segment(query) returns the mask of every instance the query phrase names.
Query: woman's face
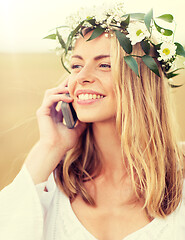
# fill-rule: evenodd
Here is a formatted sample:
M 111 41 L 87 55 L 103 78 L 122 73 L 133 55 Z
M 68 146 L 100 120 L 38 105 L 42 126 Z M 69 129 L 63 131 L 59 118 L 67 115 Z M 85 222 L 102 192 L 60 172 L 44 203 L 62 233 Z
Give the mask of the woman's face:
M 73 106 L 77 114 L 79 120 L 83 122 L 96 122 L 109 121 L 114 119 L 116 115 L 116 99 L 114 90 L 114 86 L 111 69 L 110 50 L 111 45 L 110 40 L 103 34 L 99 37 L 95 39 L 90 41 L 85 41 L 90 37 L 91 33 L 88 33 L 84 38 L 80 37 L 77 41 L 75 47 L 71 60 L 71 73 L 68 84 L 69 88 L 70 95 L 74 98 Z

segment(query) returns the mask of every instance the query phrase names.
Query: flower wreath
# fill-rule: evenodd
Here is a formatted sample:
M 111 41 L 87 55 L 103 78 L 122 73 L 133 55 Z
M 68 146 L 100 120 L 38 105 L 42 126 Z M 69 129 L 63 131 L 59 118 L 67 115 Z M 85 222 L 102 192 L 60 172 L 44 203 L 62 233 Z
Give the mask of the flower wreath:
M 163 72 L 167 79 L 170 79 L 178 75 L 177 71 L 183 68 L 175 67 L 175 61 L 178 55 L 179 56 L 185 57 L 185 51 L 183 47 L 180 43 L 174 41 L 174 31 L 160 26 L 157 21 L 167 22 L 168 25 L 176 25 L 173 16 L 170 14 L 164 14 L 154 19 L 152 8 L 147 14 L 141 13 L 134 13 L 126 14 L 124 11 L 123 3 L 117 3 L 112 6 L 94 7 L 90 10 L 83 8 L 71 16 L 66 19 L 67 23 L 66 26 L 61 26 L 56 28 L 56 33 L 48 35 L 45 39 L 57 39 L 60 45 L 59 49 L 62 50 L 61 61 L 64 68 L 70 73 L 66 64 L 66 60 L 74 48 L 74 44 L 79 35 L 83 36 L 82 29 L 85 27 L 92 29 L 92 33 L 90 37 L 87 41 L 94 39 L 104 33 L 107 38 L 112 31 L 116 33 L 115 34 L 121 46 L 128 55 L 123 58 L 128 65 L 135 73 L 139 77 L 138 65 L 135 58 L 139 57 L 150 70 L 160 77 L 158 66 L 154 59 L 157 59 L 161 66 Z M 136 55 L 132 55 L 132 46 L 139 42 L 145 54 L 141 56 Z M 156 56 L 150 56 L 150 49 L 151 45 L 155 48 Z M 179 87 L 183 85 L 173 85 L 170 80 L 168 84 L 172 87 Z M 157 45 L 153 40 L 155 35 L 155 42 L 157 39 Z M 63 33 L 59 33 L 62 28 Z

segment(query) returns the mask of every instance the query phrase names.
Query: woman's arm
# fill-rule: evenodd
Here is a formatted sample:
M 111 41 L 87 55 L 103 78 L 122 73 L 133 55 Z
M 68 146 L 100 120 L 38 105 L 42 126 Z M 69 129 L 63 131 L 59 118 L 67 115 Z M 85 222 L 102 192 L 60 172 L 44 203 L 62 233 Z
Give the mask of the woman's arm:
M 76 127 L 73 129 L 68 129 L 63 123 L 63 118 L 61 110 L 57 111 L 56 107 L 59 101 L 64 101 L 68 103 L 74 100 L 70 97 L 66 96 L 66 93 L 68 93 L 68 89 L 67 85 L 69 80 L 65 80 L 62 84 L 55 88 L 47 90 L 44 97 L 43 102 L 41 106 L 37 112 L 37 116 L 40 134 L 40 138 L 39 142 L 35 145 L 30 153 L 27 158 L 25 163 L 32 177 L 35 184 L 37 184 L 47 180 L 49 176 L 56 167 L 68 150 L 72 148 L 85 128 L 85 124 L 78 122 Z

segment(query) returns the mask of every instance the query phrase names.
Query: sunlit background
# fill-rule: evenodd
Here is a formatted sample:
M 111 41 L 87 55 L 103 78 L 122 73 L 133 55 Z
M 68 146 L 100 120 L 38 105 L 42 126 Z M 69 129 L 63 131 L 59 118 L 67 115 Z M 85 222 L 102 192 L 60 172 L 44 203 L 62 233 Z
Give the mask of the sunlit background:
M 0 98 L 0 110 L 1 114 L 0 125 L 0 189 L 11 181 L 20 169 L 27 154 L 38 138 L 38 130 L 35 115 L 36 110 L 41 103 L 45 89 L 56 86 L 64 72 L 61 66 L 59 57 L 53 51 L 54 46 L 51 40 L 42 40 L 53 29 L 57 26 L 63 25 L 66 17 L 74 12 L 80 7 L 85 6 L 98 5 L 104 1 L 98 0 L 37 0 L 0 0 L 0 87 L 1 91 Z M 185 46 L 185 34 L 184 27 L 185 17 L 184 13 L 185 5 L 185 0 L 125 0 L 125 10 L 128 12 L 146 12 L 153 8 L 155 17 L 165 13 L 170 13 L 174 15 L 177 25 L 175 39 Z M 185 87 L 171 91 L 176 108 L 177 119 L 180 126 L 180 140 L 185 140 Z M 175 79 L 176 82 L 185 82 L 185 74 L 183 69 L 181 76 Z

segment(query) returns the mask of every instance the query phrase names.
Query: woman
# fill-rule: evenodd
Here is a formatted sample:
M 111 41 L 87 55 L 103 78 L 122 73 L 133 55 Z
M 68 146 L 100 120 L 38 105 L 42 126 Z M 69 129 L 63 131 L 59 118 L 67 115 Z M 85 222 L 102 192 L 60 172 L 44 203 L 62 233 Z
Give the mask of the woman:
M 173 130 L 173 125 L 168 105 L 167 81 L 163 76 L 165 72 L 155 57 L 158 73 L 148 64 L 156 53 L 154 47 L 150 46 L 150 53 L 146 54 L 148 62 L 142 58 L 143 49 L 139 43 L 133 45 L 132 56 L 123 50 L 118 33 L 113 30 L 102 32 L 92 39 L 94 29 L 85 27 L 77 37 L 71 59 L 71 74 L 61 85 L 46 92 L 42 105 L 37 112 L 40 134 L 40 140 L 27 157 L 25 165 L 18 176 L 14 183 L 2 192 L 2 199 L 8 196 L 12 197 L 12 189 L 20 186 L 24 201 L 18 204 L 19 196 L 15 201 L 17 206 L 22 205 L 22 209 L 13 221 L 17 220 L 16 227 L 12 233 L 8 233 L 2 228 L 3 233 L 9 234 L 7 239 L 87 239 L 114 240 L 129 239 L 185 239 L 185 206 L 182 193 L 183 183 L 183 171 L 182 152 Z M 79 120 L 73 129 L 68 129 L 63 122 L 62 112 L 57 107 L 59 101 L 72 102 Z M 138 75 L 136 69 L 127 57 L 137 56 Z M 56 185 L 47 180 L 53 171 Z M 19 226 L 19 220 L 23 223 L 24 227 Z M 26 187 L 23 187 L 22 181 L 26 181 Z M 4 200 L 2 209 L 7 207 Z M 42 214 L 41 204 L 45 214 Z M 11 211 L 15 211 L 12 204 Z M 37 194 L 34 187 L 36 183 Z M 70 97 L 65 94 L 70 92 Z M 9 215 L 5 214 L 4 219 Z

